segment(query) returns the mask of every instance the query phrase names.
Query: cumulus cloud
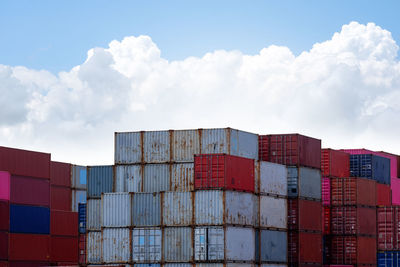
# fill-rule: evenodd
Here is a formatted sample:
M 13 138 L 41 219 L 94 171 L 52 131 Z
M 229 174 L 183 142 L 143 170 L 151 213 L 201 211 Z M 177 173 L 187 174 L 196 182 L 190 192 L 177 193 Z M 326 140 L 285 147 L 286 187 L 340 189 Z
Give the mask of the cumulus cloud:
M 314 45 L 311 49 L 296 56 L 286 47 L 272 45 L 262 49 L 255 55 L 246 55 L 238 51 L 217 50 L 200 57 L 189 57 L 180 61 L 169 61 L 162 58 L 160 50 L 149 36 L 127 37 L 120 41 L 113 40 L 107 48 L 96 48 L 89 50 L 86 61 L 70 70 L 54 75 L 49 72 L 0 65 L 0 135 L 1 145 L 15 146 L 51 152 L 54 159 L 84 164 L 113 163 L 113 132 L 158 129 L 213 127 L 233 127 L 258 133 L 299 132 L 322 139 L 324 146 L 340 147 L 363 147 L 400 153 L 400 144 L 397 140 L 400 129 L 400 64 L 398 58 L 398 46 L 389 32 L 372 23 L 365 25 L 352 22 L 333 35 L 331 39 Z

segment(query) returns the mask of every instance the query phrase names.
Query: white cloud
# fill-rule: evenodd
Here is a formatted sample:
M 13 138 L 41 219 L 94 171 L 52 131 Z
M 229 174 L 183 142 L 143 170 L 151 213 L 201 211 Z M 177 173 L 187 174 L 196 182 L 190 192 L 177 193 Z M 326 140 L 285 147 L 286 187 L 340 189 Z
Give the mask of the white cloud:
M 181 61 L 170 62 L 162 57 L 160 50 L 149 36 L 127 37 L 120 41 L 112 41 L 107 48 L 96 48 L 89 50 L 87 61 L 71 70 L 54 75 L 46 71 L 31 70 L 24 67 L 0 66 L 0 133 L 1 145 L 21 147 L 51 152 L 54 159 L 84 164 L 113 163 L 113 131 L 211 127 L 233 127 L 260 133 L 299 132 L 323 139 L 323 146 L 342 147 L 364 147 L 400 153 L 400 144 L 397 140 L 400 129 L 400 64 L 398 58 L 398 46 L 389 32 L 372 23 L 365 25 L 352 22 L 333 35 L 332 39 L 314 45 L 311 50 L 296 56 L 287 47 L 271 46 L 264 48 L 257 55 L 245 55 L 238 51 L 228 51 L 220 50 L 208 53 L 201 58 L 191 57 Z

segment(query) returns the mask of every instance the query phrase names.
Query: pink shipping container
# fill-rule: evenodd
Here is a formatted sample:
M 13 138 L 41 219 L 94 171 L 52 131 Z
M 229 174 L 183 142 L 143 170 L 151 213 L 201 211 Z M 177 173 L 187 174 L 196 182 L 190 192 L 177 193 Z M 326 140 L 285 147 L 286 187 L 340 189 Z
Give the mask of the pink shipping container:
M 8 172 L 0 171 L 0 200 L 7 200 L 7 202 L 10 198 L 10 175 Z
M 11 179 L 10 202 L 14 204 L 30 205 L 37 206 L 50 207 L 50 185 L 49 180 L 39 179 L 30 177 L 16 176 L 12 176 Z
M 322 180 L 322 203 L 324 206 L 328 206 L 331 205 L 331 182 L 330 178 L 326 177 L 323 177 Z

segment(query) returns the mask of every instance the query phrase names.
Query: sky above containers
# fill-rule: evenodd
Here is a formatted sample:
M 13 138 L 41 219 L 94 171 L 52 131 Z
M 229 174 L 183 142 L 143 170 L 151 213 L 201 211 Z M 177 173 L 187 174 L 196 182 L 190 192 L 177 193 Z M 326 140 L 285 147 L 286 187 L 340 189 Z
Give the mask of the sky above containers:
M 0 145 L 52 152 L 52 159 L 80 164 L 108 164 L 113 162 L 114 131 L 222 127 L 233 127 L 262 134 L 298 132 L 321 139 L 324 147 L 342 148 L 363 147 L 373 150 L 383 150 L 400 154 L 400 144 L 397 140 L 400 129 L 400 65 L 398 55 L 399 29 L 394 16 L 400 6 L 394 0 L 384 5 L 376 1 L 368 6 L 358 1 L 336 1 L 329 4 L 316 1 L 285 3 L 281 1 L 255 1 L 251 6 L 239 1 L 186 3 L 177 1 L 165 3 L 141 3 L 133 1 L 59 2 L 4 1 L 0 5 L 0 29 L 1 39 L 10 41 L 0 42 Z

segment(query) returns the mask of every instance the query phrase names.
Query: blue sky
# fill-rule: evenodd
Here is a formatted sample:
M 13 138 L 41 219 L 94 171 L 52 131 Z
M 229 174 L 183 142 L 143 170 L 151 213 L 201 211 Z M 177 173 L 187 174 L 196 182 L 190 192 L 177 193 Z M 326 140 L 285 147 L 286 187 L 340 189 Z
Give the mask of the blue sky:
M 119 40 L 126 36 L 149 35 L 160 49 L 163 57 L 169 60 L 180 60 L 190 56 L 200 56 L 217 49 L 231 50 L 236 49 L 248 54 L 257 54 L 259 50 L 272 44 L 286 46 L 296 54 L 310 49 L 314 43 L 329 39 L 334 32 L 340 31 L 342 25 L 354 20 L 364 24 L 372 22 L 391 32 L 394 40 L 400 41 L 400 24 L 398 18 L 400 7 L 400 1 L 362 1 L 358 0 L 348 1 L 339 0 L 333 1 L 310 0 L 306 1 L 182 1 L 123 1 L 119 0 L 107 1 L 96 0 L 74 1 L 50 1 L 38 0 L 13 1 L 3 0 L 0 4 L 0 64 L 12 66 L 20 65 L 35 69 L 45 69 L 54 73 L 70 68 L 83 62 L 89 49 L 95 47 L 107 47 L 108 43 L 114 39 Z

